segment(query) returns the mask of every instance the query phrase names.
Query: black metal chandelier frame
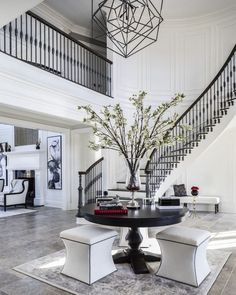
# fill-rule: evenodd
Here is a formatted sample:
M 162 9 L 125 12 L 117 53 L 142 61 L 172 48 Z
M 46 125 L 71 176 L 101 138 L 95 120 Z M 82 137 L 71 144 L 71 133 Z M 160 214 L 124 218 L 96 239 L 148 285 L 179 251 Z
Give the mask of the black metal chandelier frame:
M 98 4 L 98 8 L 92 14 L 92 20 L 100 34 L 95 37 L 97 39 L 105 35 L 109 38 L 113 45 L 112 47 L 106 47 L 109 49 L 126 58 L 134 54 L 156 42 L 158 38 L 160 24 L 163 20 L 161 15 L 163 3 L 163 0 L 158 0 L 160 3 L 160 7 L 159 12 L 151 0 L 103 0 Z M 92 2 L 92 11 L 94 6 Z

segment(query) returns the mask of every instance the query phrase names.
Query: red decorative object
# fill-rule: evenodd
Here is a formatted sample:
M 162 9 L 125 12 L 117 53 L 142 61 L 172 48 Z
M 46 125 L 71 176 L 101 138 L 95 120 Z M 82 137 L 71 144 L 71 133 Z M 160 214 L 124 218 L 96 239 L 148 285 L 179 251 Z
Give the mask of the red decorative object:
M 193 186 L 192 185 L 191 190 L 199 190 L 199 187 L 195 186 Z
M 101 209 L 95 209 L 94 212 L 97 215 L 118 215 L 116 214 L 120 215 L 124 215 L 128 214 L 128 209 L 103 209 L 105 210 Z

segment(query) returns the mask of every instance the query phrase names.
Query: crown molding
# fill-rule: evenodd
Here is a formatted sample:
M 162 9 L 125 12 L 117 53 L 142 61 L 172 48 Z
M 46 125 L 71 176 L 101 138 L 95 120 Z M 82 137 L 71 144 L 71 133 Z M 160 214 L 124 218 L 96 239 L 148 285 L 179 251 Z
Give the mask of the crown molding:
M 225 19 L 234 18 L 235 20 L 236 10 L 236 5 L 234 5 L 221 10 L 200 16 L 193 17 L 189 18 L 177 19 L 164 19 L 163 26 L 167 27 L 167 28 L 175 26 L 176 27 L 196 26 L 205 25 L 214 22 L 219 22 L 224 20 Z
M 33 12 L 58 28 L 69 34 L 71 32 L 73 32 L 87 36 L 87 37 L 91 37 L 91 31 L 81 26 L 75 24 L 56 11 L 46 4 L 44 3 L 39 4 L 39 5 L 32 9 L 32 13 Z

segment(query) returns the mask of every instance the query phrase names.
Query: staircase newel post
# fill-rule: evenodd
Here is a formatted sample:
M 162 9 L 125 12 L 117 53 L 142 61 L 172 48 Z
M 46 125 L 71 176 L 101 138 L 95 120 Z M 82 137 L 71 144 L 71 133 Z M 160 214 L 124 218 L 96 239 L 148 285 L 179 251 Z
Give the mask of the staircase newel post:
M 147 204 L 151 204 L 150 193 L 150 176 L 151 172 L 148 168 L 146 171 L 145 169 L 146 179 L 146 202 Z
M 83 195 L 82 179 L 82 174 L 83 174 L 82 172 L 78 172 L 79 178 L 78 196 L 78 209 L 76 217 L 81 217 L 82 199 Z

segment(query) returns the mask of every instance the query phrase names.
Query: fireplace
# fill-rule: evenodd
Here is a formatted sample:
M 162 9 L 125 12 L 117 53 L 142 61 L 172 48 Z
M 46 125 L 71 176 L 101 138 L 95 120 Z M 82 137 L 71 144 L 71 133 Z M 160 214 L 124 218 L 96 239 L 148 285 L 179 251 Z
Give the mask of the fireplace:
M 14 173 L 14 178 L 17 179 L 25 179 L 29 180 L 29 188 L 28 193 L 26 199 L 26 204 L 29 206 L 34 206 L 35 190 L 35 171 L 33 170 L 15 170 Z

